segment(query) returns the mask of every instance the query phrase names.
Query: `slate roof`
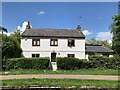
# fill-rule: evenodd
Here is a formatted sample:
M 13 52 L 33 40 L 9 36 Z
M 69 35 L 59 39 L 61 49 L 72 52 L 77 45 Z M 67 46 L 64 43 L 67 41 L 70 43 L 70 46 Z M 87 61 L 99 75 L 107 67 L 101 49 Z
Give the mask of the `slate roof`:
M 52 29 L 38 28 L 40 29 L 30 28 L 32 29 L 27 29 L 23 32 L 21 36 L 24 37 L 60 37 L 73 38 L 85 38 L 84 34 L 80 31 L 76 30 L 61 29 Z
M 100 45 L 85 45 L 85 52 L 100 53 L 114 53 L 114 51 L 106 48 Z

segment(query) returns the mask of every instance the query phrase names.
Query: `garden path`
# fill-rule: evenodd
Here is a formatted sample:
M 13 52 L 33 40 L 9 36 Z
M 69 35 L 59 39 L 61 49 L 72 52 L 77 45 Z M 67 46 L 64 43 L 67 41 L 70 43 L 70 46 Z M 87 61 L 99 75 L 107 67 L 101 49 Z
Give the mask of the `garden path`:
M 104 75 L 72 75 L 58 74 L 23 74 L 21 75 L 0 75 L 0 80 L 15 79 L 21 79 L 34 78 L 38 78 L 42 79 L 45 78 L 60 79 L 68 78 L 71 79 L 85 79 L 100 80 L 118 80 L 118 76 Z

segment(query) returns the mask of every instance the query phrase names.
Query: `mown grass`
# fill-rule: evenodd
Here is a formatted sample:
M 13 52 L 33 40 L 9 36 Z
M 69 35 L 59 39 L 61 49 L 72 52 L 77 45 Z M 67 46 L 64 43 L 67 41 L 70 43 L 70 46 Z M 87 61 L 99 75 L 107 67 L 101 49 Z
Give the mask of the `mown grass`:
M 7 80 L 3 80 L 2 83 L 3 88 L 4 86 L 11 87 L 20 87 L 18 86 L 23 87 L 30 87 L 34 86 L 45 87 L 65 87 L 63 88 L 68 87 L 72 87 L 79 88 L 85 86 L 97 87 L 104 88 L 117 88 L 118 86 L 118 81 L 113 81 L 97 80 L 87 80 L 71 79 L 38 79 L 32 78 L 34 79 L 19 79 Z
M 55 71 L 49 70 L 43 70 L 29 69 L 14 69 L 7 71 L 3 71 L 2 74 L 5 75 L 10 75 L 14 74 L 12 75 L 23 74 L 73 74 L 88 75 L 118 75 L 118 70 L 108 69 L 86 69 L 72 70 L 59 70 Z

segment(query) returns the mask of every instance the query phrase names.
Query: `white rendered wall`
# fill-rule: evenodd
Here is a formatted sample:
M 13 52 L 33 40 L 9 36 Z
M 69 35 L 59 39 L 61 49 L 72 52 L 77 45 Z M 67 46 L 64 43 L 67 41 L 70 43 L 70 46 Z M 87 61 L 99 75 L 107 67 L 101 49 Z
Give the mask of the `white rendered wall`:
M 113 55 L 109 55 L 109 57 L 113 57 Z
M 85 40 L 83 39 L 75 39 L 75 47 L 68 47 L 68 39 L 58 39 L 58 46 L 50 46 L 50 39 L 41 38 L 40 41 L 40 46 L 32 46 L 32 38 L 27 38 L 26 42 L 24 37 L 23 39 L 22 37 L 21 42 L 21 47 L 23 51 L 23 56 L 27 58 L 32 57 L 31 55 L 34 54 L 40 54 L 40 57 L 51 57 L 51 53 L 54 49 L 57 54 L 57 57 L 67 57 L 67 54 L 75 54 L 75 58 L 77 58 L 84 59 L 85 57 Z

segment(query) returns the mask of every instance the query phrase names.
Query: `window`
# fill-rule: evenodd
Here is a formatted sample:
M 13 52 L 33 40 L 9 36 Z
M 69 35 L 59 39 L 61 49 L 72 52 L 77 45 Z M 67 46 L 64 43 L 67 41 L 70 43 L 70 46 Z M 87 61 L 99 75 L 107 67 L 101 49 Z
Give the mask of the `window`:
M 58 39 L 50 39 L 50 46 L 58 46 Z
M 40 46 L 40 39 L 32 39 L 32 46 Z
M 32 54 L 32 57 L 40 57 L 40 54 Z
M 104 53 L 101 55 L 109 57 L 109 54 L 105 53 Z
M 74 47 L 75 45 L 75 40 L 69 39 L 68 40 L 68 46 L 70 47 Z
M 68 54 L 68 57 L 71 57 L 75 58 L 75 54 Z

